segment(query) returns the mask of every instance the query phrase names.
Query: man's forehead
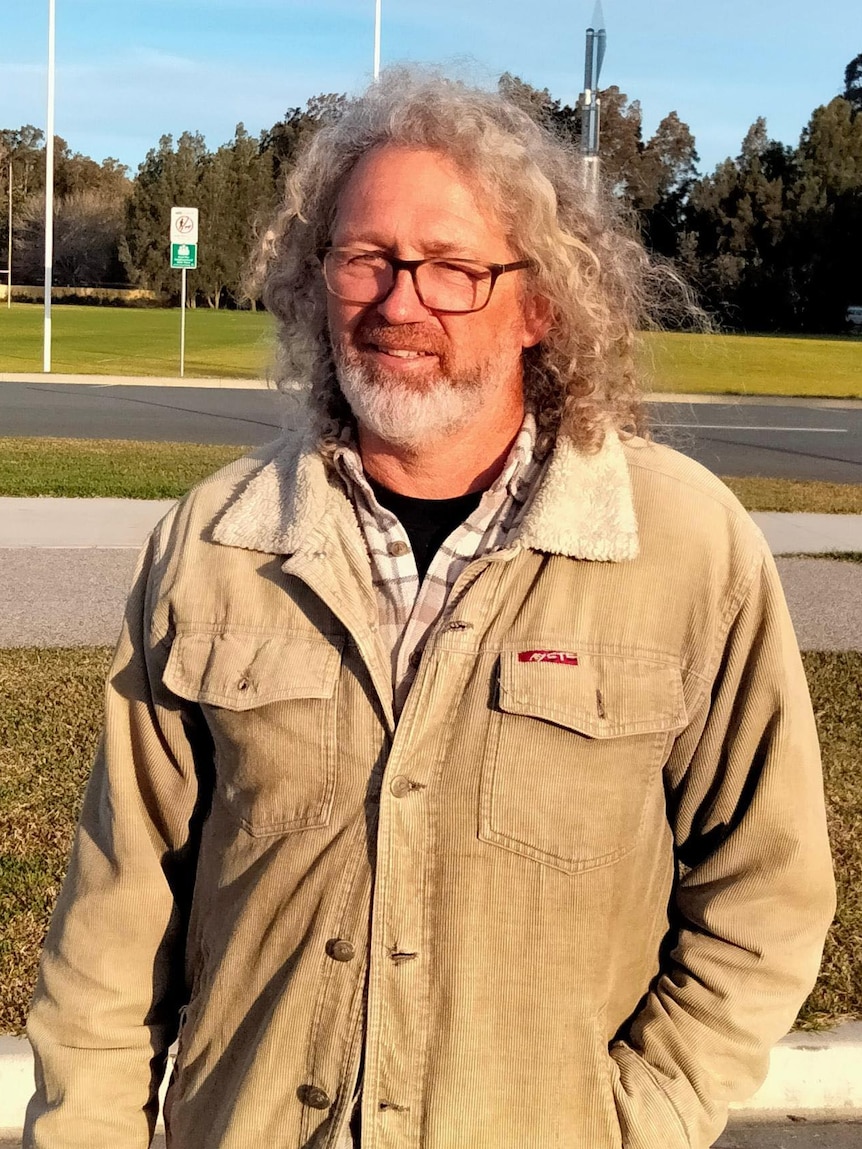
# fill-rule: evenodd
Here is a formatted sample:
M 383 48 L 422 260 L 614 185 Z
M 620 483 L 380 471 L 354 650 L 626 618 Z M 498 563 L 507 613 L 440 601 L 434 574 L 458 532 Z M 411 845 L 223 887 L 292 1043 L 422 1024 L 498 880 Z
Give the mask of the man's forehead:
M 440 151 L 389 144 L 375 147 L 361 157 L 345 181 L 337 201 L 333 239 L 340 243 L 363 237 L 365 232 L 412 232 L 421 234 L 427 254 L 448 253 L 462 244 L 469 245 L 478 239 L 505 236 L 506 229 L 475 171 L 466 170 L 450 156 Z

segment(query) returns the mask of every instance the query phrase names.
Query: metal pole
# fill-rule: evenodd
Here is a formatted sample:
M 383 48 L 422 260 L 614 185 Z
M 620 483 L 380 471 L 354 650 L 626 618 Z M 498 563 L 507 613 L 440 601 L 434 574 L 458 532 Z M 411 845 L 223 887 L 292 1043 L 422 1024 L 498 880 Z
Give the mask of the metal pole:
M 185 350 L 186 301 L 187 291 L 187 272 L 186 268 L 182 268 L 181 273 L 181 330 L 180 353 L 180 378 L 184 378 Z
M 51 325 L 51 304 L 53 269 L 53 253 L 54 223 L 53 214 L 54 192 L 55 76 L 55 0 L 49 0 L 48 71 L 48 97 L 46 136 L 46 188 L 45 217 L 45 275 L 44 298 L 45 314 L 44 321 L 43 372 L 47 373 L 51 371 L 52 332 Z
M 12 264 L 13 242 L 13 166 L 10 160 L 8 171 L 8 235 L 7 254 L 8 258 L 7 269 L 7 309 L 11 309 L 12 297 Z
M 373 77 L 375 82 L 379 79 L 380 67 L 381 43 L 382 5 L 382 0 L 376 0 L 375 24 L 374 45 L 374 56 Z

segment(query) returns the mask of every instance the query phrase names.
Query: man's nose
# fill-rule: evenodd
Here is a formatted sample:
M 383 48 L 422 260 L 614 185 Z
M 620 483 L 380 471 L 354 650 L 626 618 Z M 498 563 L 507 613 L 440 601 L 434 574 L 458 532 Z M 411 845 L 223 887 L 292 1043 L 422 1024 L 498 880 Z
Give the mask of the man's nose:
M 417 293 L 410 271 L 404 267 L 396 271 L 393 286 L 386 298 L 376 305 L 377 312 L 389 323 L 408 323 L 426 321 L 430 312 L 422 303 Z

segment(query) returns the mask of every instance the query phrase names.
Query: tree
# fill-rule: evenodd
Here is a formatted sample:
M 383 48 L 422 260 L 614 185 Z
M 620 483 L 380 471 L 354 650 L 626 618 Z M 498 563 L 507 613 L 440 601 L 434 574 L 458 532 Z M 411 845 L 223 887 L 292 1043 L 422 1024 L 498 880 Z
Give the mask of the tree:
M 693 183 L 682 217 L 685 234 L 680 243 L 685 273 L 698 284 L 710 308 L 719 314 L 727 326 L 769 330 L 791 325 L 797 304 L 792 283 L 786 274 L 785 242 L 794 193 L 789 171 L 780 170 L 781 145 L 770 141 L 765 120 L 758 118 L 746 134 L 738 157 L 720 163 L 713 174 Z
M 855 115 L 862 111 L 862 53 L 859 53 L 847 66 L 845 70 L 845 86 L 843 94 L 843 98 L 849 103 Z
M 108 281 L 115 281 L 118 274 L 118 246 L 122 231 L 124 212 L 124 201 L 97 189 L 89 189 L 54 199 L 54 245 L 53 282 L 59 287 L 98 286 Z M 33 284 L 44 284 L 44 231 L 45 199 L 44 192 L 30 196 L 21 212 L 16 245 L 15 268 L 18 281 Z
M 802 321 L 810 330 L 833 331 L 842 329 L 847 306 L 858 299 L 859 253 L 862 248 L 862 116 L 855 113 L 847 100 L 837 97 L 827 105 L 816 109 L 802 134 L 798 151 L 797 214 L 794 230 L 794 242 L 806 300 Z
M 175 149 L 172 135 L 161 136 L 158 147 L 150 150 L 139 168 L 127 206 L 124 234 L 120 249 L 121 259 L 132 282 L 160 292 L 177 293 L 179 280 L 176 273 L 169 268 L 169 244 L 170 210 L 172 206 L 199 206 L 199 186 L 202 163 L 207 154 L 204 138 L 200 133 L 185 132 L 179 137 Z M 189 275 L 190 287 L 195 290 L 195 272 Z
M 338 119 L 346 108 L 347 98 L 344 94 L 324 93 L 307 100 L 305 110 L 298 107 L 288 109 L 283 120 L 279 121 L 260 136 L 260 151 L 270 157 L 274 182 L 281 188 L 285 176 L 295 162 L 296 156 L 311 135 L 321 127 Z
M 240 122 L 232 140 L 203 161 L 199 193 L 201 212 L 201 260 L 196 282 L 211 307 L 218 308 L 226 294 L 234 304 L 240 300 L 244 274 L 259 223 L 273 208 L 275 191 L 271 164 L 267 156 L 261 154 L 259 139 L 249 135 Z

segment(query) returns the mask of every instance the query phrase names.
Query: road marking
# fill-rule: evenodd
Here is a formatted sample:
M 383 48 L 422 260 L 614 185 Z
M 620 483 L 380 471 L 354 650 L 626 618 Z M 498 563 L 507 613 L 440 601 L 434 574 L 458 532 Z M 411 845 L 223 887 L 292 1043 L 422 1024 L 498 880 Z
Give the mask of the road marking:
M 796 427 L 738 425 L 714 425 L 697 423 L 693 424 L 668 423 L 661 421 L 657 421 L 658 429 L 665 428 L 731 431 L 770 432 L 823 433 L 848 433 L 848 428 Z

